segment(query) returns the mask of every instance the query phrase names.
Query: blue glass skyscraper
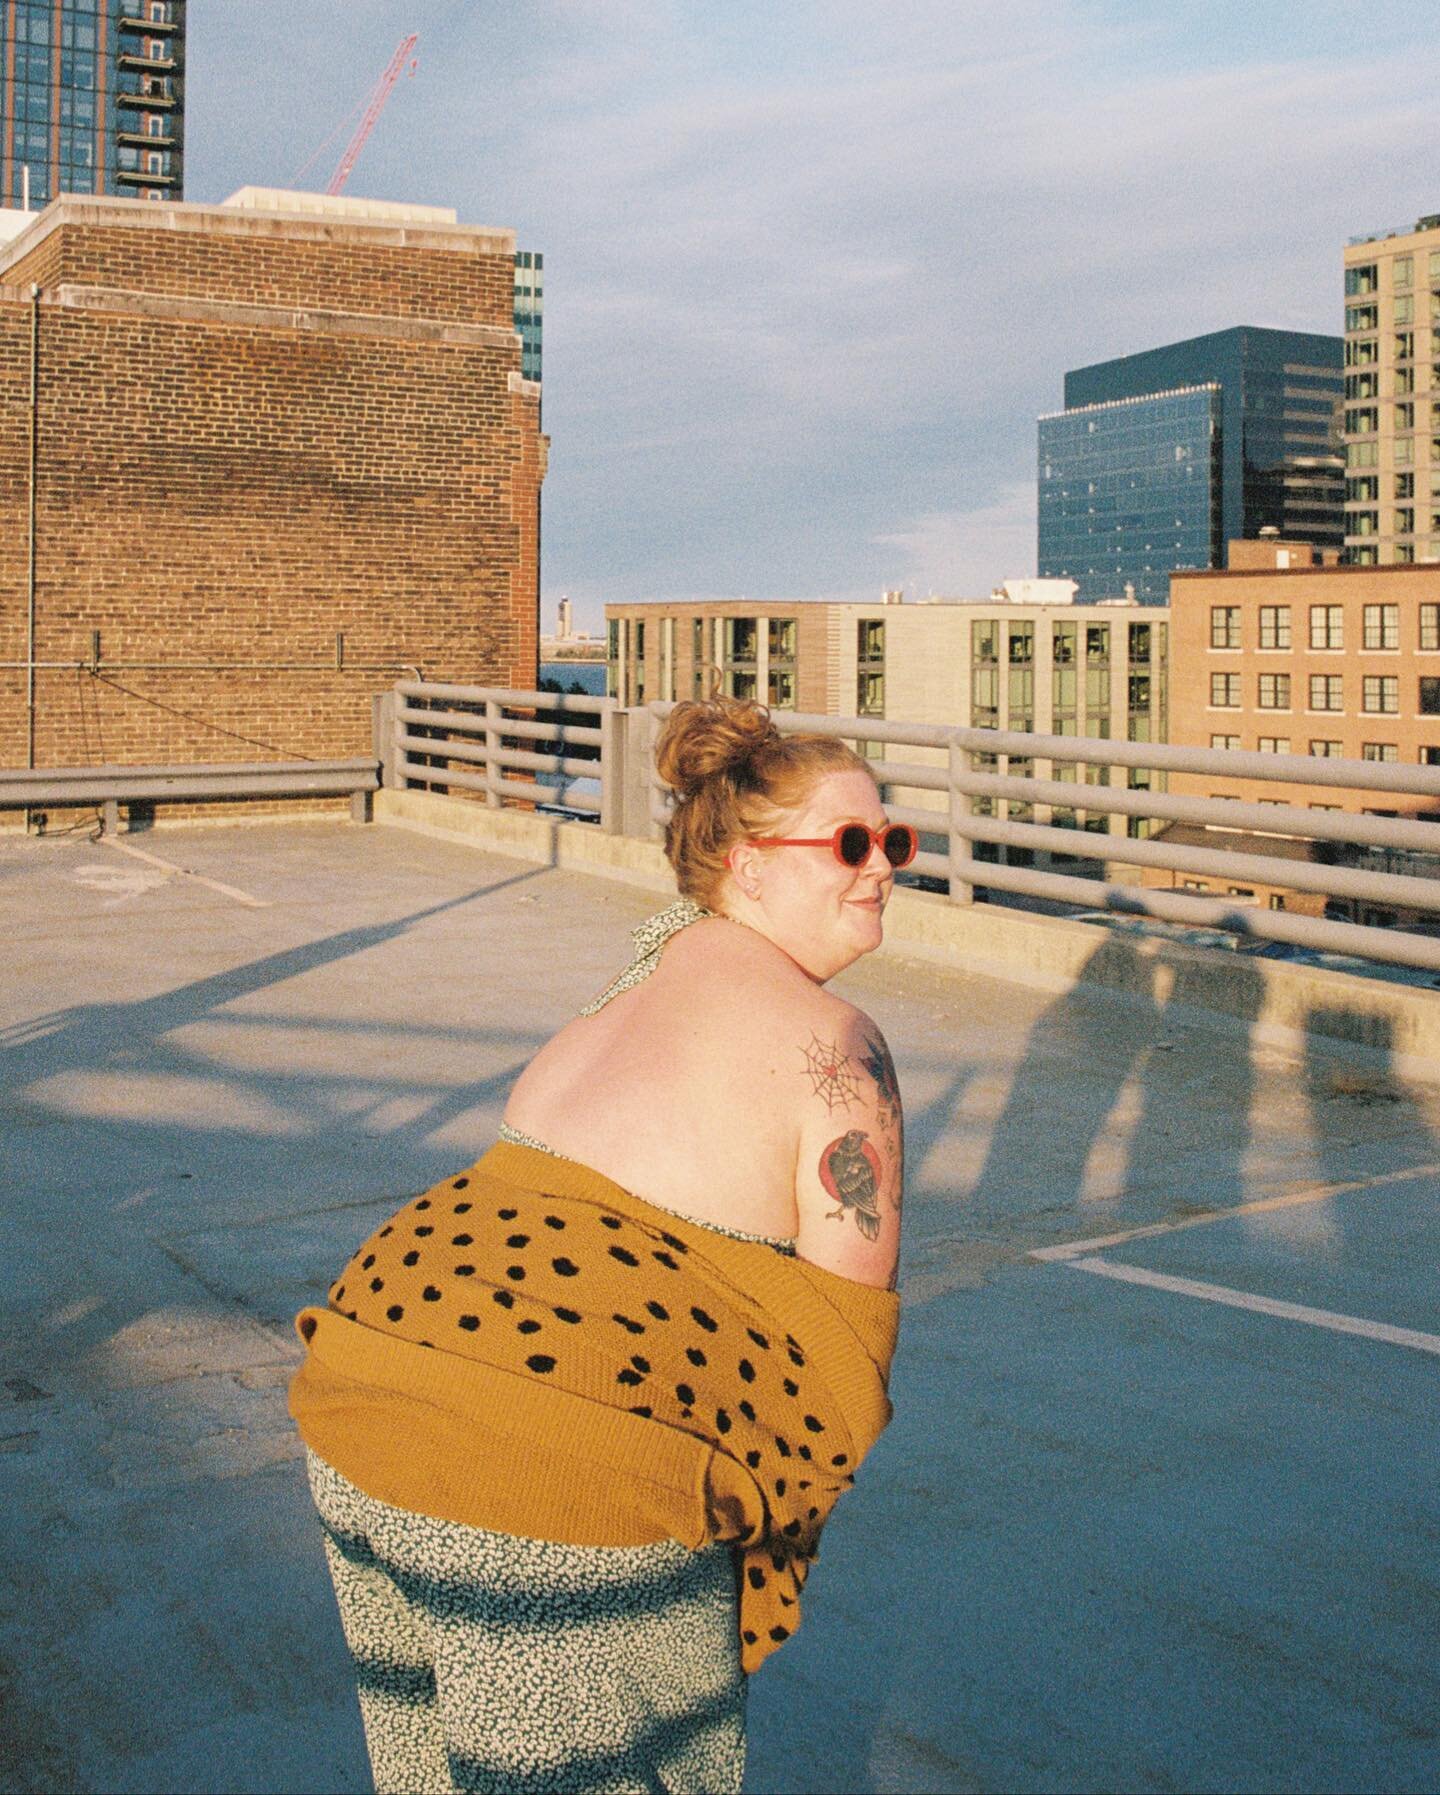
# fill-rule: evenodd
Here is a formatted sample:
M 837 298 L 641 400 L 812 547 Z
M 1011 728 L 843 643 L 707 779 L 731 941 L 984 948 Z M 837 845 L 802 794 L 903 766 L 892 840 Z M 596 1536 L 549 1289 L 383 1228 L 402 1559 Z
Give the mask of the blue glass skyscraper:
M 0 205 L 39 207 L 62 193 L 114 194 L 153 201 L 183 197 L 185 0 L 0 0 Z
M 1238 327 L 1069 372 L 1065 377 L 1065 410 L 1039 419 L 1038 570 L 1042 576 L 1075 578 L 1081 602 L 1122 595 L 1130 588 L 1142 602 L 1165 603 L 1173 570 L 1224 566 L 1226 542 L 1271 532 L 1330 548 L 1344 545 L 1344 475 L 1340 444 L 1344 344 L 1338 336 Z

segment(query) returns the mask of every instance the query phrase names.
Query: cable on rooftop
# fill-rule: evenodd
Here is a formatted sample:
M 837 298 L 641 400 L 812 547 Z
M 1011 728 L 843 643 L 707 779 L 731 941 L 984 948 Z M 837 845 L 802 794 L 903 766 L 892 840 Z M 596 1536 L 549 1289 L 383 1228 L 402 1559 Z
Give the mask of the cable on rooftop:
M 133 689 L 92 667 L 88 670 L 93 678 L 99 680 L 126 695 L 182 720 L 193 723 L 220 735 L 263 749 L 279 758 L 313 761 L 316 757 L 295 750 L 278 747 L 274 744 L 220 726 L 201 716 L 181 710 Z

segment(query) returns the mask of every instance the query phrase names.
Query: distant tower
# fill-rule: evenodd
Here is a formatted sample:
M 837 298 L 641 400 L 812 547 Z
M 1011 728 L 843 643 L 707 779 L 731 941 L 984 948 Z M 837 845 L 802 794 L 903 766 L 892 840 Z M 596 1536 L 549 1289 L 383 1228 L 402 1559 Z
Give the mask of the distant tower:
M 563 597 L 559 601 L 558 610 L 557 641 L 569 641 L 572 635 L 572 605 L 568 597 Z
M 183 198 L 186 0 L 45 0 L 0 0 L 0 204 L 16 208 L 23 203 L 27 169 L 30 206 L 40 207 L 61 193 L 112 194 L 155 201 Z
M 541 378 L 543 303 L 543 254 L 536 252 L 522 251 L 515 254 L 514 301 L 514 325 L 522 340 L 522 357 L 521 372 L 524 378 L 539 382 Z

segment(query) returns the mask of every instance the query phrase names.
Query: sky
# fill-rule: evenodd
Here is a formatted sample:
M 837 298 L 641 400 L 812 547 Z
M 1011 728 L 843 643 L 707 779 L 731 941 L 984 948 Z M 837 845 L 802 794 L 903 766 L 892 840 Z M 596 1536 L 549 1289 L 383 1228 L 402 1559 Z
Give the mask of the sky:
M 1341 332 L 1341 249 L 1350 236 L 1403 227 L 1440 208 L 1432 9 L 1409 0 L 1190 0 L 720 0 L 190 0 L 188 34 L 186 199 L 215 202 L 244 184 L 324 188 L 358 109 L 404 34 L 418 32 L 418 71 L 398 84 L 345 190 L 354 195 L 455 206 L 463 223 L 508 226 L 545 257 L 544 425 L 552 445 L 543 504 L 543 625 L 568 594 L 581 627 L 599 628 L 605 603 L 640 599 L 877 597 L 882 589 L 973 597 L 1035 567 L 1035 418 L 1060 407 L 1065 369 L 1236 324 Z

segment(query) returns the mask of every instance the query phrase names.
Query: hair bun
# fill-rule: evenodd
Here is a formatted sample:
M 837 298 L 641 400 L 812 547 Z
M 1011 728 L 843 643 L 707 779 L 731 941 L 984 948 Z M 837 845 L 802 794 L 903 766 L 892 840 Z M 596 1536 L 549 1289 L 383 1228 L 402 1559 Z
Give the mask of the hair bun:
M 656 768 L 660 778 L 684 799 L 691 796 L 710 780 L 728 774 L 733 780 L 742 773 L 759 750 L 783 739 L 766 708 L 755 701 L 719 696 L 705 701 L 682 701 L 672 712 L 656 744 Z

